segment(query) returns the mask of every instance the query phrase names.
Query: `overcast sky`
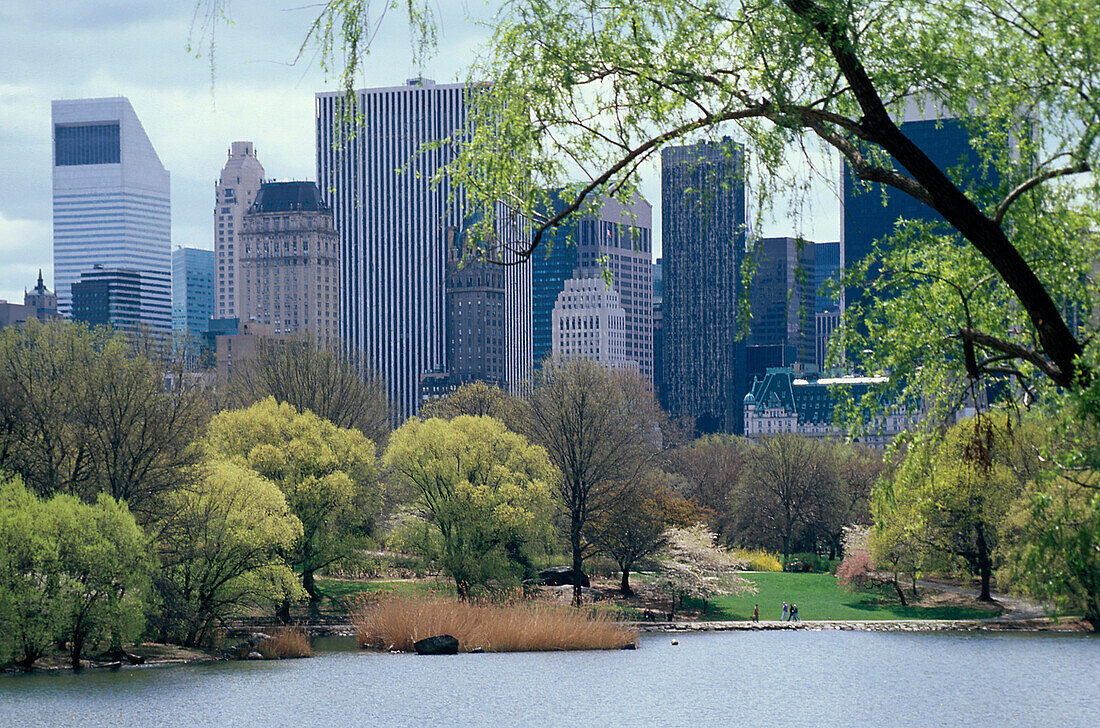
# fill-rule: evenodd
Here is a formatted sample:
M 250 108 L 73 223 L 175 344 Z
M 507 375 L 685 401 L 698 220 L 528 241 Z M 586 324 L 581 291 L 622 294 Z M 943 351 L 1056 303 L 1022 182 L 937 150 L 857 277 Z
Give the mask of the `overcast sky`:
M 311 0 L 231 0 L 229 23 L 217 23 L 214 77 L 208 59 L 187 51 L 188 39 L 200 44 L 201 23 L 194 23 L 195 3 L 183 0 L 0 0 L 0 183 L 0 298 L 21 303 L 24 288 L 33 286 L 39 267 L 45 271 L 47 285 L 53 288 L 50 100 L 127 96 L 172 179 L 172 245 L 211 248 L 214 185 L 232 140 L 252 140 L 269 179 L 315 179 L 314 92 L 335 89 L 336 79 L 324 73 L 310 51 L 297 64 L 293 62 L 317 7 Z M 484 20 L 492 16 L 485 0 L 440 0 L 439 53 L 421 68 L 414 65 L 403 12 L 393 10 L 380 26 L 361 80 L 363 86 L 391 86 L 420 74 L 441 82 L 465 80 L 465 71 L 489 32 L 467 16 Z M 792 222 L 784 216 L 763 226 L 764 235 L 801 233 L 816 240 L 837 239 L 836 206 L 828 192 L 820 192 L 812 212 Z M 656 169 L 649 169 L 641 190 L 654 206 L 654 239 L 659 244 L 659 182 Z

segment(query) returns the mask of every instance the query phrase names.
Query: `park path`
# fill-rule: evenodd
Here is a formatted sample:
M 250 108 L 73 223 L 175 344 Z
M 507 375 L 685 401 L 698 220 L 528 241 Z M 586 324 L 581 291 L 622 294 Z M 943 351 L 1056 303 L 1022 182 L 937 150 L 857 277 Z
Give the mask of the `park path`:
M 1048 616 L 1048 612 L 1040 603 L 991 591 L 991 596 L 995 602 L 1005 607 L 1006 611 L 998 617 L 990 618 L 991 621 L 1011 621 L 1042 618 Z M 971 587 L 921 579 L 917 579 L 917 585 L 922 588 L 975 597 L 979 596 L 981 590 Z

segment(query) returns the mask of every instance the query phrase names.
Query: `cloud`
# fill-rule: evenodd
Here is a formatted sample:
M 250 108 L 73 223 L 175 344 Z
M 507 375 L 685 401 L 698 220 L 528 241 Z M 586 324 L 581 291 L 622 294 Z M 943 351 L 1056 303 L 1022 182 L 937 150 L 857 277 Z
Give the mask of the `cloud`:
M 3 263 L 0 267 L 0 299 L 22 304 L 24 290 L 31 288 L 35 285 L 39 268 L 43 269 L 47 286 L 52 287 L 52 234 L 50 225 L 39 220 L 9 219 L 0 212 L 0 259 Z

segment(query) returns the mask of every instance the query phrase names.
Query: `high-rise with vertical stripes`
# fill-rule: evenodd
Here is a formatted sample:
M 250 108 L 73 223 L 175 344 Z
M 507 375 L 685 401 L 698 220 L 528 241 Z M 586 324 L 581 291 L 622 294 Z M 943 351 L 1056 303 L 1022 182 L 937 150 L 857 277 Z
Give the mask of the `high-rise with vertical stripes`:
M 160 281 L 171 279 L 170 222 L 170 179 L 127 98 L 111 98 L 52 101 L 53 141 L 53 193 L 54 271 L 59 311 L 66 316 L 72 316 L 72 284 L 97 266 L 147 272 Z M 158 296 L 147 302 L 151 312 L 150 326 L 169 330 L 171 319 L 170 296 Z
M 462 195 L 446 175 L 433 183 L 437 171 L 454 159 L 469 128 L 468 103 L 476 90 L 463 84 L 438 84 L 426 79 L 412 79 L 406 85 L 357 91 L 352 113 L 343 113 L 345 101 L 338 92 L 316 94 L 318 184 L 341 237 L 341 324 L 345 347 L 360 352 L 386 381 L 399 418 L 418 412 L 420 379 L 425 373 L 447 371 L 445 287 L 448 228 L 463 229 L 469 212 Z M 505 267 L 504 336 L 505 383 L 512 387 L 527 376 L 532 366 L 531 291 L 530 263 Z M 495 228 L 501 238 L 525 235 L 526 225 L 498 212 Z M 429 149 L 423 146 L 433 142 L 444 142 Z

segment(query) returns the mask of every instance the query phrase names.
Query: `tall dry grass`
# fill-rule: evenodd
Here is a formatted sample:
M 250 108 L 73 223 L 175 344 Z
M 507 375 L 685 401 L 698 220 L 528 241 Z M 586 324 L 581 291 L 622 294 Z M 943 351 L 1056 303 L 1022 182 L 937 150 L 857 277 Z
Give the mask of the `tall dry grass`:
M 458 638 L 460 652 L 480 649 L 489 652 L 618 649 L 636 643 L 637 635 L 631 627 L 615 621 L 607 615 L 578 610 L 562 605 L 529 602 L 496 604 L 464 602 L 453 599 L 414 600 L 403 597 L 390 597 L 377 602 L 363 601 L 357 609 L 353 619 L 361 647 L 412 652 L 414 642 L 430 636 L 448 634 Z
M 274 630 L 269 639 L 263 640 L 256 646 L 256 650 L 266 659 L 299 658 L 313 657 L 313 653 L 308 634 L 304 628 L 298 627 L 284 627 Z

